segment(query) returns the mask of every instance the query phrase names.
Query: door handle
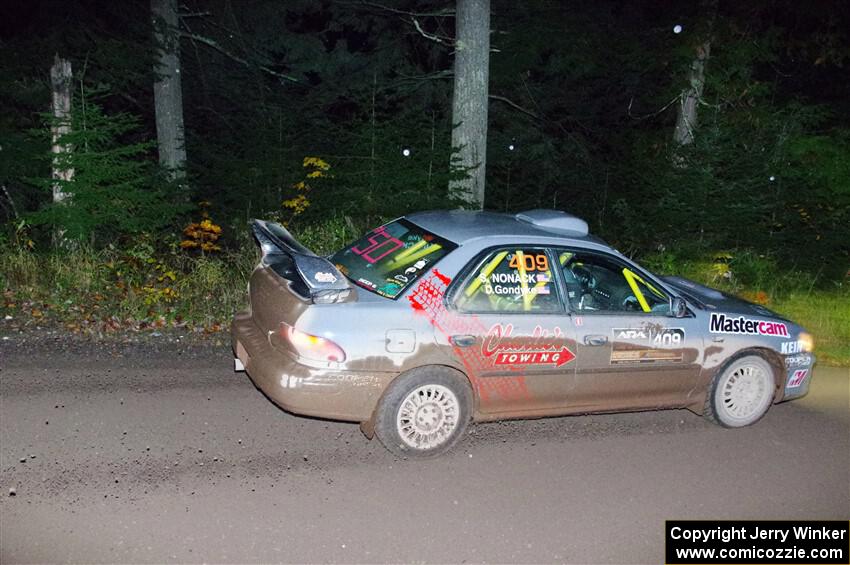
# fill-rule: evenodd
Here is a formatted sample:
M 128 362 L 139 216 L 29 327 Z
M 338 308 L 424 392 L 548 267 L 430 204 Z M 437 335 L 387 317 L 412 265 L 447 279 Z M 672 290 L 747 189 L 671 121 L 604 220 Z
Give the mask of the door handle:
M 475 337 L 471 335 L 454 335 L 449 338 L 452 344 L 458 347 L 468 347 L 474 344 L 475 340 Z
M 588 335 L 584 337 L 584 344 L 592 346 L 600 346 L 606 344 L 608 340 L 607 336 L 603 335 Z

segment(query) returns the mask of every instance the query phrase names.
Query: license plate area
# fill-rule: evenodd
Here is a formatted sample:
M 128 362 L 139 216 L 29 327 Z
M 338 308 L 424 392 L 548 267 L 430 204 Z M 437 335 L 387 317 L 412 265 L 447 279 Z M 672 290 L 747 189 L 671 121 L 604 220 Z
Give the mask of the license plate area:
M 250 358 L 241 342 L 237 341 L 236 346 L 236 357 L 234 360 L 234 367 L 235 371 L 244 371 L 249 362 Z

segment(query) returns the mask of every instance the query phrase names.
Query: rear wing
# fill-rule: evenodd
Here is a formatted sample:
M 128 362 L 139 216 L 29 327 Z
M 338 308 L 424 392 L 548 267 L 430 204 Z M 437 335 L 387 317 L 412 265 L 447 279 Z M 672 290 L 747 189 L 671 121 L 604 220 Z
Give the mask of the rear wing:
M 345 301 L 351 292 L 351 287 L 347 280 L 333 264 L 325 258 L 318 256 L 298 242 L 284 227 L 276 223 L 255 219 L 251 221 L 253 233 L 262 251 L 264 264 L 273 268 L 279 275 L 292 281 L 294 290 L 315 303 L 332 303 Z

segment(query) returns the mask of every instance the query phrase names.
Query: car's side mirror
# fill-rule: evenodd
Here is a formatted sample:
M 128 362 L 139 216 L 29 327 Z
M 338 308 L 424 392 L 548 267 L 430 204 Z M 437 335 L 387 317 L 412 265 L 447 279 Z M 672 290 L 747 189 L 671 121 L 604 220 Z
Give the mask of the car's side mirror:
M 677 297 L 671 297 L 670 302 L 670 313 L 673 317 L 678 318 L 682 318 L 686 317 L 687 313 L 687 304 L 683 298 Z

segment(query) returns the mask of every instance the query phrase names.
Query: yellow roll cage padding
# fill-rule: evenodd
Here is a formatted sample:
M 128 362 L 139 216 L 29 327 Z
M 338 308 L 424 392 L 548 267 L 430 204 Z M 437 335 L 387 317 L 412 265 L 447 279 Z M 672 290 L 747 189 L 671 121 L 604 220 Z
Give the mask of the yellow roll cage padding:
M 423 239 L 418 242 L 414 245 L 400 253 L 386 265 L 385 269 L 390 270 L 400 268 L 416 261 L 421 258 L 442 248 L 440 244 L 434 243 L 427 247 L 423 248 L 428 242 Z
M 509 253 L 509 251 L 501 251 L 494 256 L 491 260 L 484 265 L 465 290 L 463 294 L 465 299 L 471 299 L 475 294 L 481 290 L 482 285 L 490 286 L 490 276 L 497 267 L 502 263 Z M 530 311 L 537 294 L 536 292 L 529 292 L 523 258 L 524 254 L 521 250 L 516 250 L 517 262 L 520 279 L 520 284 L 522 289 L 523 311 Z M 488 297 L 492 306 L 496 308 L 499 300 L 503 297 L 490 293 Z M 540 288 L 549 283 L 542 281 L 538 281 L 534 288 Z M 551 279 L 551 270 L 545 271 Z
M 470 300 L 479 290 L 483 283 L 490 287 L 489 277 L 492 273 L 504 259 L 507 255 L 509 251 L 504 251 L 496 254 L 479 272 L 475 277 L 470 285 L 464 290 L 464 297 Z M 495 303 L 498 297 L 492 294 L 488 294 L 488 299 L 495 308 Z
M 427 242 L 425 239 L 422 239 L 409 248 L 404 250 L 395 257 L 391 262 L 392 263 L 399 262 L 418 250 L 423 247 L 424 247 Z
M 651 308 L 637 284 L 639 282 L 644 285 L 657 296 L 664 299 L 664 294 L 659 291 L 641 277 L 629 269 L 627 268 L 623 268 L 622 273 L 644 312 L 650 312 Z

